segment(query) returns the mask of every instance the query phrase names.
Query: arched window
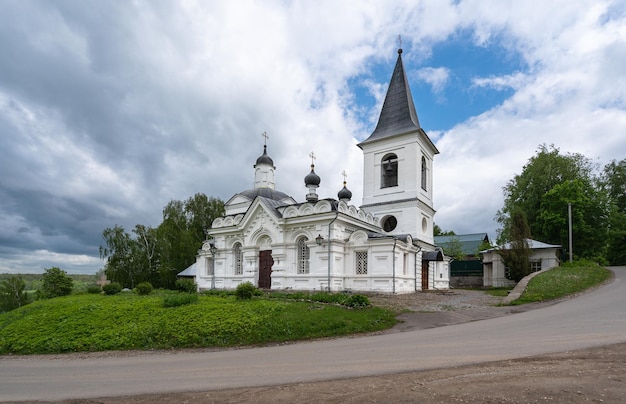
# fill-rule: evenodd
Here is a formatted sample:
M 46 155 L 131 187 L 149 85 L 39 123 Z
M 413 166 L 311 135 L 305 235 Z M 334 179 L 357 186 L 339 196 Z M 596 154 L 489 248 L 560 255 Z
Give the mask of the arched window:
M 421 161 L 421 185 L 422 189 L 427 190 L 427 170 L 426 159 L 423 155 Z
M 307 245 L 307 237 L 303 237 L 298 240 L 297 245 L 297 260 L 298 264 L 297 273 L 300 274 L 309 274 L 309 265 L 310 251 Z
M 383 157 L 381 164 L 381 188 L 394 187 L 398 185 L 398 160 L 396 154 L 388 154 Z
M 243 254 L 241 249 L 241 245 L 240 243 L 236 243 L 233 248 L 234 271 L 235 276 L 236 275 L 242 275 L 243 273 Z

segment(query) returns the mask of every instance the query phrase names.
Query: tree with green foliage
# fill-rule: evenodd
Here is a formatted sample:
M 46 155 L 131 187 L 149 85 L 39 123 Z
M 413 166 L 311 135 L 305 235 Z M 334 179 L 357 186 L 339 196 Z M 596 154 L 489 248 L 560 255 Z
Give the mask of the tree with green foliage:
M 591 259 L 600 262 L 604 261 L 605 257 L 608 238 L 608 224 L 606 214 L 608 203 L 605 193 L 599 192 L 591 185 L 579 179 L 567 181 L 556 185 L 542 197 L 541 212 L 537 218 L 537 226 L 541 231 L 542 237 L 549 242 L 565 247 L 569 245 L 568 219 L 568 204 L 571 204 L 573 236 L 573 252 L 575 256 Z
M 99 248 L 101 258 L 106 259 L 105 270 L 108 279 L 113 282 L 117 282 L 130 288 L 134 287 L 135 281 L 139 274 L 137 272 L 141 270 L 140 266 L 136 265 L 139 260 L 135 256 L 137 249 L 135 240 L 131 238 L 130 234 L 126 232 L 122 226 L 116 225 L 112 228 L 108 228 L 104 230 L 102 236 L 106 245 Z
M 502 248 L 497 251 L 502 258 L 504 265 L 508 269 L 506 277 L 518 283 L 524 277 L 530 274 L 530 264 L 529 259 L 531 254 L 531 250 L 528 242 L 531 238 L 530 229 L 527 222 L 525 214 L 522 210 L 518 209 L 511 212 L 511 220 L 509 232 L 510 236 L 510 240 L 506 248 Z
M 42 286 L 37 292 L 37 296 L 40 298 L 51 298 L 69 295 L 73 289 L 73 279 L 64 271 L 57 267 L 54 267 L 46 269 L 42 277 Z
M 626 265 L 626 159 L 617 162 L 615 160 L 605 166 L 602 176 L 601 184 L 609 198 L 609 209 L 608 220 L 609 224 L 607 252 L 607 261 L 612 265 Z
M 13 275 L 8 278 L 1 281 L 0 284 L 0 312 L 6 312 L 17 308 L 29 303 L 29 299 L 27 293 L 25 293 L 25 282 L 20 275 Z
M 446 255 L 455 259 L 456 260 L 461 260 L 465 258 L 465 254 L 463 250 L 463 245 L 458 237 L 452 236 L 448 241 L 441 246 L 445 254 Z
M 453 231 L 442 230 L 441 227 L 436 224 L 434 224 L 433 231 L 433 235 L 436 236 L 446 236 L 455 235 L 457 234 Z
M 214 219 L 224 214 L 224 203 L 220 200 L 199 193 L 184 201 L 171 200 L 163 210 L 163 222 L 156 228 L 137 224 L 132 231 L 133 235 L 126 232 L 123 227 L 117 225 L 113 228 L 108 228 L 103 231 L 104 246 L 100 246 L 100 257 L 106 260 L 105 271 L 109 279 L 132 289 L 139 283 L 146 281 L 157 287 L 175 289 L 176 275 L 194 262 L 197 253 L 206 237 L 206 232 Z
M 556 244 L 561 242 L 560 238 L 552 239 L 544 231 L 543 224 L 539 221 L 543 211 L 542 204 L 544 196 L 556 186 L 569 181 L 580 180 L 586 190 L 595 190 L 593 173 L 595 168 L 594 164 L 587 158 L 580 154 L 561 154 L 558 148 L 553 145 L 549 147 L 544 144 L 539 147 L 536 155 L 530 158 L 528 162 L 523 168 L 522 173 L 510 180 L 504 188 L 505 199 L 503 208 L 497 212 L 496 219 L 502 227 L 498 232 L 498 244 L 510 240 L 511 214 L 514 210 L 519 209 L 525 213 L 529 227 L 534 237 L 544 242 Z M 567 211 L 561 211 L 560 215 L 567 218 Z

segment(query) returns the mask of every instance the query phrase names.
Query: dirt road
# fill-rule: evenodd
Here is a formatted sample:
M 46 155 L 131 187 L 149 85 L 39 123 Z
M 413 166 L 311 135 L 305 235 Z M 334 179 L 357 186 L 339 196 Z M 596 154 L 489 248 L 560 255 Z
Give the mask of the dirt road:
M 602 347 L 484 364 L 425 371 L 309 383 L 287 384 L 277 386 L 210 391 L 102 398 L 85 400 L 67 400 L 63 403 L 106 403 L 110 404 L 141 403 L 295 403 L 411 403 L 418 402 L 441 403 L 461 402 L 468 403 L 570 403 L 587 402 L 626 403 L 626 343 Z M 400 296 L 372 296 L 371 300 L 377 304 L 406 312 L 399 317 L 403 321 L 387 334 L 454 324 L 507 315 L 557 303 L 552 302 L 535 305 L 497 307 L 499 299 L 477 291 L 452 291 L 439 293 L 424 293 Z M 97 353 L 91 355 L 141 355 L 147 353 Z
M 626 403 L 626 343 L 604 347 L 472 366 L 382 376 L 258 388 L 243 388 L 230 390 L 93 399 L 89 400 L 69 400 L 64 403 L 142 404 L 153 403 L 186 403 L 190 404 L 211 403 L 419 403 L 579 403 L 587 402 Z

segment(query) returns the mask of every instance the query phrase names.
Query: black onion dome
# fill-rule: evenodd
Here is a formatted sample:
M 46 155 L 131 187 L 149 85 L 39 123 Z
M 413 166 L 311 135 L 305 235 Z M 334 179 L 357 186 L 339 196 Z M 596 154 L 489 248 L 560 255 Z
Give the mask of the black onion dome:
M 321 179 L 314 171 L 314 165 L 311 165 L 311 171 L 304 179 L 304 181 L 306 186 L 319 186 Z
M 346 184 L 344 181 L 344 185 L 343 187 L 338 193 L 338 198 L 339 200 L 346 199 L 351 199 L 352 195 L 352 192 L 346 188 Z
M 274 164 L 272 159 L 267 155 L 266 146 L 265 144 L 264 147 L 263 155 L 257 158 L 256 163 L 256 165 L 262 164 L 269 165 L 273 166 Z

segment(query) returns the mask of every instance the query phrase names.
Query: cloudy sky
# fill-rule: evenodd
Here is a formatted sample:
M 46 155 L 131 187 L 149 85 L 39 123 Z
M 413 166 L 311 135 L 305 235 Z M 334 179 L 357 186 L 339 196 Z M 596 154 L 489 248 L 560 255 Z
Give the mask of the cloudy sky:
M 492 218 L 503 203 L 502 188 L 544 144 L 553 144 L 565 152 L 579 152 L 601 164 L 626 158 L 626 4 L 622 1 L 581 0 L 371 1 L 173 1 L 0 0 L 0 272 L 38 272 L 55 265 L 71 273 L 92 273 L 104 265 L 98 256 L 102 230 L 120 224 L 130 231 L 137 223 L 155 226 L 161 222 L 162 209 L 171 199 L 183 200 L 199 192 L 225 200 L 254 184 L 253 163 L 263 150 L 263 131 L 269 134 L 268 151 L 275 163 L 277 188 L 303 202 L 306 191 L 302 180 L 309 170 L 309 152 L 317 154 L 316 171 L 322 179 L 320 197 L 336 197 L 346 171 L 355 206 L 362 203 L 362 153 L 356 145 L 373 131 L 397 54 L 398 34 L 420 122 L 440 151 L 434 164 L 435 222 L 444 229 L 459 233 L 486 232 L 495 239 L 497 225 Z

